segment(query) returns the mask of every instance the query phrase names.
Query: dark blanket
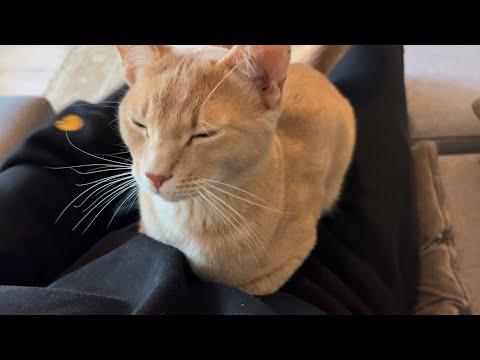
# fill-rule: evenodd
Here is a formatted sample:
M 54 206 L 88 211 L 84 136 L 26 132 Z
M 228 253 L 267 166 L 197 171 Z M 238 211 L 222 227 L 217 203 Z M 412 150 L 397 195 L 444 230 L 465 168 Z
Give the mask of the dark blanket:
M 75 185 L 104 178 L 104 172 L 86 175 L 69 170 L 53 170 L 45 167 L 60 167 L 104 162 L 79 150 L 94 154 L 119 154 L 98 156 L 119 160 L 129 158 L 121 149 L 121 141 L 115 128 L 116 106 L 126 89 L 117 92 L 100 104 L 75 103 L 60 114 L 45 127 L 33 133 L 10 157 L 0 172 L 0 303 L 0 314 L 316 314 L 410 314 L 415 303 L 418 268 L 418 241 L 415 206 L 413 169 L 411 160 L 403 72 L 403 50 L 401 46 L 354 46 L 332 72 L 331 79 L 355 107 L 358 125 L 358 136 L 354 159 L 346 180 L 342 198 L 335 211 L 322 219 L 318 225 L 318 244 L 306 262 L 280 291 L 272 296 L 254 297 L 222 285 L 202 282 L 193 275 L 181 252 L 134 232 L 139 209 L 130 209 L 130 200 L 123 204 L 108 229 L 109 222 L 126 197 L 128 192 L 104 209 L 83 235 L 97 210 L 72 231 L 84 214 L 79 209 L 69 208 L 56 224 L 56 219 L 65 207 L 86 188 Z M 82 129 L 67 134 L 74 147 L 67 141 L 66 133 L 54 127 L 54 121 L 70 114 L 78 115 L 85 122 Z

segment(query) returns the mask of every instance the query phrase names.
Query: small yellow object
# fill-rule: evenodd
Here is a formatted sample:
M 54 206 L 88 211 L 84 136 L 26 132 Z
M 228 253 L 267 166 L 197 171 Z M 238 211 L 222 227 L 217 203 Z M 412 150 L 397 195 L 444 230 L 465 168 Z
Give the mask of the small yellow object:
M 55 120 L 54 126 L 59 130 L 71 132 L 80 130 L 84 126 L 84 122 L 79 116 L 70 114 L 56 121 Z

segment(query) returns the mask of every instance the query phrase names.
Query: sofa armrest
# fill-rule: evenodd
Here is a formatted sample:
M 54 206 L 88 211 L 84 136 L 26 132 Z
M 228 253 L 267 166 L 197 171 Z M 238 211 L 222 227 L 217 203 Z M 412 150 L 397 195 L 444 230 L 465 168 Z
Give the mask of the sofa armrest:
M 42 125 L 55 114 L 49 102 L 45 99 L 40 97 L 26 96 L 0 96 L 0 168 L 5 160 L 7 155 L 33 130 Z
M 432 141 L 436 144 L 438 151 L 439 155 L 462 154 L 480 153 L 480 136 L 445 136 L 443 137 L 436 137 L 418 138 L 414 138 L 415 142 L 426 141 Z

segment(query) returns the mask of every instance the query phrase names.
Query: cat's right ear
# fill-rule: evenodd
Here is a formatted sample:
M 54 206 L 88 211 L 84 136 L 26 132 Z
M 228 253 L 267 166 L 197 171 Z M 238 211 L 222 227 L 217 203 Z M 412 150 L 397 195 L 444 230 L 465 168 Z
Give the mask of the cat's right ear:
M 164 45 L 117 45 L 118 51 L 122 59 L 125 70 L 125 77 L 129 85 L 133 85 L 137 78 L 139 72 L 143 66 L 152 62 L 157 58 L 171 51 L 171 47 Z
M 261 92 L 262 98 L 264 103 L 267 108 L 271 108 L 279 103 L 284 84 L 286 79 L 291 57 L 291 49 L 290 45 L 234 45 L 229 52 L 220 62 L 232 70 L 238 67 L 243 68 L 242 74 L 248 78 Z M 231 47 L 228 45 L 223 45 L 223 47 Z

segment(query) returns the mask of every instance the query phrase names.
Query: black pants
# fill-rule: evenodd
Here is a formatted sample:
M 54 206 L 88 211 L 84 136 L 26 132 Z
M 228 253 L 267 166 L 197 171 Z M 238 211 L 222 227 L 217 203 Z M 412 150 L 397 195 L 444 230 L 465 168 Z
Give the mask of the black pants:
M 202 282 L 193 275 L 180 252 L 135 232 L 136 211 L 128 211 L 128 206 L 122 207 L 108 230 L 106 226 L 124 199 L 120 199 L 102 212 L 86 233 L 82 233 L 89 221 L 71 232 L 84 214 L 70 208 L 56 224 L 55 220 L 68 203 L 85 189 L 74 185 L 100 179 L 102 174 L 85 175 L 68 170 L 52 170 L 45 167 L 58 167 L 93 163 L 94 158 L 70 146 L 64 133 L 53 126 L 55 118 L 45 127 L 36 131 L 12 154 L 0 173 L 0 285 L 0 314 L 172 314 L 179 313 L 224 314 L 409 314 L 415 302 L 418 267 L 418 239 L 416 219 L 412 161 L 410 155 L 403 71 L 403 50 L 401 46 L 354 46 L 332 72 L 331 79 L 352 102 L 357 116 L 358 135 L 354 159 L 346 180 L 341 201 L 335 211 L 321 220 L 318 226 L 318 244 L 303 266 L 278 293 L 265 297 L 253 297 L 222 285 Z M 69 138 L 74 145 L 92 154 L 111 154 L 121 151 L 116 145 L 121 142 L 114 127 L 116 112 L 112 104 L 119 101 L 125 92 L 124 87 L 100 104 L 76 103 L 63 111 L 56 119 L 71 114 L 79 115 L 86 124 L 80 131 L 69 133 Z

